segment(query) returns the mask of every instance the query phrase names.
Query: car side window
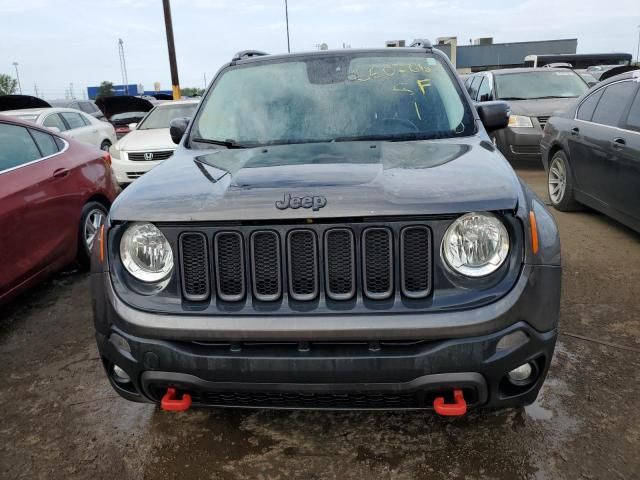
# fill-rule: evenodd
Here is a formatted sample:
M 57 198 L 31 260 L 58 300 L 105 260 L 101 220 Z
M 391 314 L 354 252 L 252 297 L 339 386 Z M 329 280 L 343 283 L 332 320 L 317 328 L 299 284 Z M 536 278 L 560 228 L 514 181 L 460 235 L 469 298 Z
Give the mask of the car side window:
M 630 81 L 622 81 L 624 82 L 614 83 L 606 88 L 597 106 L 592 118 L 592 122 L 615 127 L 619 125 L 623 111 L 630 101 L 635 88 L 636 84 Z
M 472 99 L 472 100 L 476 100 L 477 95 L 480 82 L 481 82 L 483 77 L 481 76 L 475 76 L 471 84 L 469 89 L 469 93 Z
M 31 129 L 30 132 L 37 144 L 43 157 L 49 156 L 59 152 L 58 145 L 52 135 L 36 130 Z
M 40 158 L 41 154 L 34 140 L 25 127 L 9 124 L 0 123 L 0 172 L 31 162 Z
M 600 89 L 589 96 L 585 99 L 579 107 L 576 115 L 577 119 L 585 121 L 591 121 L 593 114 L 600 99 L 605 89 Z
M 635 96 L 635 98 L 632 104 L 627 118 L 625 127 L 628 129 L 633 130 L 640 132 L 640 90 L 638 90 Z
M 53 127 L 58 128 L 61 133 L 67 130 L 67 127 L 58 114 L 52 114 L 45 118 L 43 125 L 46 127 Z
M 486 101 L 490 99 L 491 90 L 488 76 L 484 76 L 478 90 L 478 101 Z
M 84 127 L 87 125 L 85 121 L 79 113 L 64 112 L 60 114 L 65 120 L 71 129 L 75 129 Z

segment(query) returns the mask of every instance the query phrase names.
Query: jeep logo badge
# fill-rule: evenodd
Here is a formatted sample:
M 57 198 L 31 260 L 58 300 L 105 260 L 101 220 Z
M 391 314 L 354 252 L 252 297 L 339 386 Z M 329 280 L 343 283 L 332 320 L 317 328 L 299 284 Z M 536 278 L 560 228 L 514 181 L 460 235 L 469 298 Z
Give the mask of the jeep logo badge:
M 301 207 L 306 209 L 310 208 L 314 211 L 317 211 L 327 205 L 327 199 L 323 196 L 314 196 L 294 197 L 289 194 L 285 194 L 284 199 L 274 202 L 277 209 L 284 210 L 288 208 L 297 209 Z

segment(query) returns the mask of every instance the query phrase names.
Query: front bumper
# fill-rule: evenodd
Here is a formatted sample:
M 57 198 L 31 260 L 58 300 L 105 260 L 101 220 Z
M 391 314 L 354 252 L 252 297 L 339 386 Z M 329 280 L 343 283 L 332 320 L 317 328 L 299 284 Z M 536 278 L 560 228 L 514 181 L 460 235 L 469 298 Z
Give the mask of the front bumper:
M 520 322 L 504 330 L 480 337 L 436 341 L 396 342 L 359 342 L 223 343 L 209 344 L 152 340 L 132 336 L 115 329 L 109 335 L 97 334 L 98 345 L 110 382 L 119 394 L 130 400 L 158 402 L 169 386 L 191 395 L 195 406 L 316 409 L 431 409 L 435 396 L 450 395 L 453 389 L 462 389 L 469 407 L 511 407 L 529 404 L 534 401 L 546 375 L 556 340 L 556 331 L 538 332 L 525 323 Z M 514 385 L 507 380 L 507 372 L 527 362 L 534 366 L 534 378 L 527 385 Z M 505 349 L 496 348 L 501 338 L 517 331 L 525 333 L 526 342 Z M 116 381 L 112 371 L 114 363 L 124 369 L 132 381 L 122 385 Z
M 117 182 L 122 185 L 130 183 L 163 162 L 161 161 L 132 161 L 116 157 L 112 155 L 112 167 L 115 174 Z
M 93 273 L 94 310 L 98 347 L 110 380 L 116 391 L 130 400 L 157 402 L 170 385 L 191 394 L 195 405 L 274 408 L 389 409 L 431 408 L 435 396 L 461 387 L 470 407 L 507 407 L 527 404 L 534 401 L 545 377 L 554 349 L 560 297 L 561 267 L 525 265 L 519 279 L 509 293 L 491 304 L 468 310 L 435 313 L 358 315 L 258 317 L 154 314 L 133 309 L 120 300 L 113 290 L 108 273 Z M 533 362 L 536 379 L 526 385 L 514 386 L 506 379 L 507 372 L 527 362 Z M 496 347 L 503 336 L 521 330 L 526 336 L 526 342 L 501 350 Z M 113 373 L 113 364 L 123 368 L 132 380 L 126 385 L 116 382 Z
M 522 128 L 508 127 L 496 132 L 496 143 L 499 149 L 509 161 L 527 160 L 534 161 L 540 161 L 541 157 L 540 144 L 542 137 L 542 130 L 536 127 L 530 128 Z

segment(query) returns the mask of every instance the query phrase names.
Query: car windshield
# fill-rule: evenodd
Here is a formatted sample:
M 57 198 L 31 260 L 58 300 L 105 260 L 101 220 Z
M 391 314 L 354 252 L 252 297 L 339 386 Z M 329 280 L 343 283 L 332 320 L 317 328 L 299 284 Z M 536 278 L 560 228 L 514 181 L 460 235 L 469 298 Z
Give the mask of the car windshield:
M 125 113 L 120 113 L 112 115 L 109 119 L 112 122 L 125 122 L 138 121 L 148 113 L 146 112 L 123 112 Z
M 522 100 L 548 98 L 567 98 L 578 97 L 588 89 L 587 85 L 574 71 L 533 71 L 525 72 L 495 75 L 497 99 L 506 100 Z
M 197 104 L 193 103 L 194 104 L 187 104 L 157 107 L 148 113 L 148 114 L 140 124 L 137 129 L 140 130 L 168 128 L 171 121 L 176 118 L 187 117 L 192 117 L 196 108 Z
M 400 54 L 362 53 L 329 54 L 252 63 L 228 68 L 221 75 L 205 99 L 191 133 L 191 145 L 199 148 L 216 142 L 231 146 L 241 146 L 374 139 L 404 140 L 466 136 L 475 134 L 475 124 L 470 107 L 463 99 L 458 84 L 450 70 L 437 56 L 421 52 Z

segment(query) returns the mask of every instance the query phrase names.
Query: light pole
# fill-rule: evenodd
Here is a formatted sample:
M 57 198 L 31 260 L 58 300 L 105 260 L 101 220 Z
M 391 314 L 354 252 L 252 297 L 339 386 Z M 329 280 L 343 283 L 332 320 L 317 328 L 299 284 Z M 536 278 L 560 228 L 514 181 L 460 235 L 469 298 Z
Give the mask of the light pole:
M 289 30 L 288 11 L 288 4 L 287 0 L 285 0 L 285 9 L 286 25 L 287 39 L 287 43 L 288 53 L 290 53 L 290 43 Z
M 18 85 L 19 93 L 22 94 L 22 92 L 19 74 L 18 67 L 18 62 L 15 62 L 14 60 L 13 65 L 15 68 L 16 72 L 16 76 Z
M 638 25 L 638 43 L 636 57 L 636 63 L 639 67 L 640 65 L 640 25 Z

